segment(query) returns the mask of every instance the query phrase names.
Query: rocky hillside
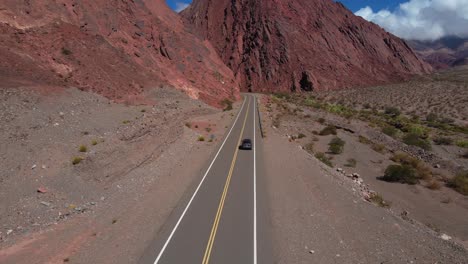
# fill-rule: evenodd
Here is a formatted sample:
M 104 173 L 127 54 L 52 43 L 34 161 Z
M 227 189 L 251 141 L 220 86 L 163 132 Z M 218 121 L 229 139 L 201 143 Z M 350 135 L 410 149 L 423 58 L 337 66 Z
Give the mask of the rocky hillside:
M 200 34 L 212 43 L 228 67 L 230 67 L 244 90 L 264 91 L 291 90 L 322 90 L 372 85 L 403 80 L 415 74 L 427 73 L 432 70 L 429 65 L 421 61 L 404 41 L 385 31 L 378 26 L 354 15 L 341 4 L 328 0 L 194 0 L 191 6 L 181 13 L 188 23 L 193 25 Z
M 417 54 L 436 69 L 444 69 L 457 66 L 468 65 L 468 38 L 463 38 L 455 36 L 449 36 L 437 40 L 431 41 L 423 41 L 411 40 L 407 42 L 417 53 Z
M 75 87 L 96 92 L 118 101 L 141 101 L 140 95 L 145 89 L 167 84 L 183 90 L 193 98 L 202 99 L 213 105 L 218 105 L 220 101 L 226 98 L 235 98 L 239 96 L 239 90 L 231 70 L 227 68 L 208 42 L 201 40 L 186 29 L 179 16 L 168 8 L 163 0 L 143 0 L 129 1 L 107 0 L 52 0 L 30 1 L 2 0 L 0 4 L 0 74 L 3 86 L 52 87 Z

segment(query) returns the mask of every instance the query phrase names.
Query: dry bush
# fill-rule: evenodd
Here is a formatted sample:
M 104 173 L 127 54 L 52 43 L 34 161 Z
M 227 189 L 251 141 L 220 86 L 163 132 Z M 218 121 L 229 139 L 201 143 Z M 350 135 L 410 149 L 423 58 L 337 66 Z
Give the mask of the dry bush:
M 337 135 L 337 130 L 335 126 L 329 125 L 327 126 L 319 132 L 319 135 L 323 136 L 330 135 Z

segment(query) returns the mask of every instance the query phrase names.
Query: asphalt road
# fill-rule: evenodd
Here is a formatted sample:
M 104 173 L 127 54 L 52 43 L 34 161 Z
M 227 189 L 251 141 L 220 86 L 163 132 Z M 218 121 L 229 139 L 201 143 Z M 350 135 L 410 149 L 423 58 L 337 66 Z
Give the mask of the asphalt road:
M 172 263 L 219 263 L 226 264 L 271 263 L 271 242 L 269 236 L 268 224 L 269 220 L 262 165 L 259 161 L 257 154 L 262 142 L 259 130 L 255 96 L 247 94 L 234 122 L 227 134 L 195 184 L 187 193 L 173 212 L 153 243 L 149 246 L 139 263 L 151 263 L 155 264 Z M 238 146 L 243 138 L 252 138 L 253 150 L 240 150 Z

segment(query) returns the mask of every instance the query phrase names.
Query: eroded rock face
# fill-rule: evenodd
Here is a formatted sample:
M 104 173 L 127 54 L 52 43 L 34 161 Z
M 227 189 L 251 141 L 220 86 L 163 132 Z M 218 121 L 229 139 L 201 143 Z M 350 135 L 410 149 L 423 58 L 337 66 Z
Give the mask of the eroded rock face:
M 114 100 L 131 101 L 138 97 L 145 88 L 168 84 L 184 91 L 193 98 L 201 99 L 213 105 L 218 105 L 220 101 L 226 98 L 239 98 L 239 88 L 230 69 L 226 67 L 208 41 L 202 40 L 187 30 L 179 16 L 168 8 L 163 0 L 142 0 L 128 1 L 106 0 L 44 0 L 30 1 L 2 0 L 0 7 L 0 74 L 7 85 L 48 85 L 71 86 L 97 92 Z
M 341 4 L 330 0 L 194 0 L 191 6 L 182 12 L 182 16 L 205 38 L 212 43 L 228 67 L 232 69 L 243 90 L 264 91 L 293 91 L 318 89 L 322 90 L 370 85 L 403 80 L 415 74 L 430 73 L 431 67 L 419 59 L 404 41 L 386 32 L 378 26 L 354 15 Z

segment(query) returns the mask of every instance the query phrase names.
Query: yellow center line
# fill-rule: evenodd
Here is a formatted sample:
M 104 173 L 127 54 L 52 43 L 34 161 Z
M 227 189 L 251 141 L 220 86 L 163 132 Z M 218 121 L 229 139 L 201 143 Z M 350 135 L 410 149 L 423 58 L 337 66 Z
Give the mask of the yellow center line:
M 218 226 L 223 209 L 227 193 L 230 183 L 237 157 L 239 148 L 237 147 L 240 145 L 249 111 L 250 103 L 250 99 L 246 98 L 249 100 L 245 117 L 241 131 L 239 137 L 236 149 L 233 158 L 229 172 L 220 201 L 213 225 L 208 242 L 203 259 L 202 264 L 208 264 L 210 259 L 211 253 L 217 231 Z

